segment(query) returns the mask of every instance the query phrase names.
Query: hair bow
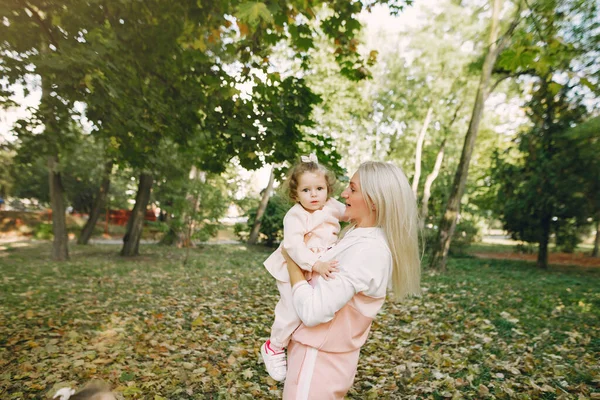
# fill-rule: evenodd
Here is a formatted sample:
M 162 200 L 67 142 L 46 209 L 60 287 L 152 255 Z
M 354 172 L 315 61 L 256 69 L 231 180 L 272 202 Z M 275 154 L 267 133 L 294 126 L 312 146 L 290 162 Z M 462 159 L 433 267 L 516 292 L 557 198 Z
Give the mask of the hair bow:
M 60 388 L 53 397 L 53 399 L 55 399 L 60 396 L 59 400 L 68 400 L 75 392 L 76 391 L 70 388 Z
M 312 153 L 308 156 L 301 156 L 301 161 L 305 163 L 308 163 L 313 162 L 317 164 L 318 164 L 318 161 L 317 157 L 315 153 Z

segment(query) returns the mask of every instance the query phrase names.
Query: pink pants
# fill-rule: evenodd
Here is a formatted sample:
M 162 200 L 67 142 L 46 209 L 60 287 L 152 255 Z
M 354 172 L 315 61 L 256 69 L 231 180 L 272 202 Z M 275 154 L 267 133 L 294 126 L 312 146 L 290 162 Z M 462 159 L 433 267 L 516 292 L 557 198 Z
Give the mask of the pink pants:
M 306 400 L 310 399 L 327 400 L 342 399 L 352 386 L 357 368 L 360 349 L 344 353 L 330 353 L 313 348 L 292 340 L 288 348 L 288 368 L 283 395 L 283 400 Z
M 283 348 L 287 347 L 291 336 L 301 323 L 301 321 L 295 311 L 292 300 L 292 291 L 290 283 L 277 280 L 277 285 L 280 295 L 280 299 L 275 308 L 275 316 L 273 324 L 271 328 L 271 334 L 270 339 L 271 343 L 278 347 Z
M 290 283 L 276 280 L 277 285 L 280 295 L 280 299 L 275 308 L 275 316 L 271 331 L 270 341 L 276 346 L 282 348 L 287 347 L 291 336 L 296 329 L 300 326 L 301 321 L 296 312 L 293 305 L 292 294 L 292 289 Z M 309 280 L 309 284 L 314 285 L 320 276 L 314 273 L 305 272 L 305 277 Z

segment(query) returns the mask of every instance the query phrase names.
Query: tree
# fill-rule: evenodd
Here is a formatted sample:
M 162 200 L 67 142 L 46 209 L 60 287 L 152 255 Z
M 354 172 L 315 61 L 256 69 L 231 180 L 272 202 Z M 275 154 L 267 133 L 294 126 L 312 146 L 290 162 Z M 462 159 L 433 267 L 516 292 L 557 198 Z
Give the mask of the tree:
M 88 219 L 82 229 L 79 237 L 77 241 L 78 244 L 87 244 L 93 233 L 94 229 L 102 211 L 106 205 L 106 202 L 110 186 L 110 182 L 113 166 L 113 161 L 111 160 L 105 163 L 102 175 L 102 181 L 94 197 L 94 201 L 90 210 Z
M 514 147 L 520 152 L 515 156 L 505 155 L 499 164 L 500 193 L 504 201 L 497 205 L 506 227 L 514 236 L 524 240 L 539 243 L 537 265 L 547 269 L 550 234 L 556 233 L 557 244 L 567 249 L 573 249 L 577 242 L 577 231 L 583 226 L 595 207 L 597 187 L 586 182 L 597 181 L 597 176 L 590 179 L 597 170 L 594 163 L 586 153 L 590 148 L 596 150 L 594 142 L 584 138 L 580 141 L 586 144 L 583 148 L 574 137 L 587 130 L 570 129 L 588 117 L 590 107 L 583 104 L 597 102 L 600 67 L 595 60 L 599 38 L 596 32 L 598 11 L 597 6 L 576 1 L 558 2 L 550 0 L 541 0 L 533 4 L 531 21 L 515 34 L 512 44 L 500 58 L 498 68 L 507 74 L 528 76 L 532 97 L 527 106 L 531 128 L 520 134 Z M 530 178 L 526 182 L 520 174 Z
M 475 101 L 460 160 L 452 186 L 451 193 L 447 203 L 446 208 L 439 225 L 438 238 L 434 245 L 433 255 L 430 264 L 431 268 L 445 271 L 448 253 L 453 233 L 455 229 L 461 200 L 465 190 L 470 162 L 483 112 L 484 103 L 489 94 L 489 86 L 494 66 L 500 53 L 508 43 L 511 36 L 519 21 L 520 13 L 520 7 L 517 8 L 516 16 L 504 34 L 500 36 L 500 24 L 501 0 L 494 0 L 491 21 L 490 34 L 488 42 L 488 49 L 483 63 L 480 81 L 476 94 Z
M 84 12 L 85 5 L 78 2 L 67 2 L 16 0 L 11 0 L 0 4 L 0 12 L 5 21 L 0 27 L 0 33 L 4 39 L 0 44 L 0 51 L 3 57 L 0 70 L 10 86 L 16 83 L 25 84 L 34 73 L 39 79 L 38 86 L 41 90 L 41 102 L 32 117 L 18 122 L 14 128 L 20 142 L 19 152 L 27 157 L 45 156 L 47 165 L 49 194 L 52 213 L 54 238 L 52 256 L 55 260 L 65 260 L 69 257 L 68 253 L 65 211 L 64 189 L 60 167 L 61 157 L 72 150 L 79 131 L 71 118 L 75 114 L 74 103 L 78 97 L 78 91 L 74 90 L 82 76 L 82 71 L 77 65 L 81 60 L 76 50 L 80 46 L 79 35 L 87 26 L 89 13 Z M 3 106 L 9 105 L 7 97 L 3 96 Z
M 318 141 L 320 137 L 306 138 L 300 128 L 311 125 L 309 114 L 318 99 L 307 87 L 303 79 L 290 76 L 284 78 L 270 67 L 269 55 L 280 40 L 287 40 L 304 69 L 310 65 L 309 50 L 314 47 L 314 30 L 306 21 L 316 20 L 315 8 L 327 3 L 333 12 L 319 21 L 320 28 L 328 38 L 335 41 L 337 63 L 342 74 L 353 79 L 365 78 L 369 73 L 358 52 L 356 35 L 361 25 L 355 17 L 364 8 L 361 2 L 313 2 L 291 1 L 270 5 L 260 2 L 235 1 L 210 3 L 154 1 L 126 3 L 115 1 L 96 3 L 15 1 L 2 4 L 3 15 L 10 15 L 9 21 L 0 28 L 7 40 L 2 43 L 3 54 L 12 56 L 1 66 L 13 82 L 23 81 L 29 73 L 28 65 L 35 65 L 34 73 L 41 76 L 42 98 L 38 121 L 47 134 L 46 154 L 51 154 L 52 195 L 55 218 L 62 218 L 60 173 L 56 168 L 56 143 L 69 143 L 62 135 L 69 119 L 75 101 L 85 101 L 87 118 L 95 125 L 93 135 L 113 151 L 116 165 L 136 170 L 140 177 L 138 200 L 143 202 L 150 198 L 152 183 L 164 172 L 157 168 L 161 148 L 174 146 L 179 150 L 189 148 L 195 159 L 194 165 L 205 171 L 220 172 L 234 156 L 243 167 L 254 169 L 265 163 L 276 163 L 295 158 L 304 142 Z M 136 204 L 122 251 L 123 255 L 136 255 L 139 243 L 141 220 L 146 204 Z M 251 94 L 243 93 L 236 87 L 241 84 L 253 85 Z M 33 120 L 21 125 L 23 135 L 32 129 Z M 402 3 L 392 2 L 392 8 L 398 12 Z M 54 240 L 61 241 L 64 235 L 56 234 Z M 62 225 L 57 219 L 55 227 L 59 230 Z M 39 135 L 32 143 L 41 144 Z M 66 244 L 61 254 L 66 257 Z
M 256 215 L 254 219 L 254 223 L 250 232 L 248 240 L 248 244 L 256 244 L 258 240 L 261 224 L 262 219 L 272 193 L 275 179 L 275 167 L 273 166 L 270 173 L 268 183 L 262 194 L 261 200 L 258 207 L 256 211 Z

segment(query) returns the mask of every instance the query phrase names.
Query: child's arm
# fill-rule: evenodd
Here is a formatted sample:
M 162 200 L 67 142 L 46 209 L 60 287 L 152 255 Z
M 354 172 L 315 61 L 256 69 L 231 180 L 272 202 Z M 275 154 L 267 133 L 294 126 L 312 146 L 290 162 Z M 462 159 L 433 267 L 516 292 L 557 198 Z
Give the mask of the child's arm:
M 297 263 L 300 268 L 309 272 L 313 270 L 313 265 L 319 260 L 319 255 L 311 251 L 306 245 L 304 241 L 304 236 L 306 232 L 307 223 L 306 216 L 301 211 L 294 207 L 284 216 L 284 228 L 283 247 L 291 258 Z
M 348 221 L 347 217 L 344 217 L 345 210 L 347 206 L 334 198 L 332 196 L 329 200 L 329 201 L 332 207 L 333 207 L 335 211 L 334 216 L 343 222 L 348 222 Z
M 332 274 L 339 271 L 338 266 L 338 260 L 332 260 L 326 262 L 322 261 L 318 261 L 313 265 L 312 270 L 320 274 L 320 276 L 326 280 L 336 278 Z

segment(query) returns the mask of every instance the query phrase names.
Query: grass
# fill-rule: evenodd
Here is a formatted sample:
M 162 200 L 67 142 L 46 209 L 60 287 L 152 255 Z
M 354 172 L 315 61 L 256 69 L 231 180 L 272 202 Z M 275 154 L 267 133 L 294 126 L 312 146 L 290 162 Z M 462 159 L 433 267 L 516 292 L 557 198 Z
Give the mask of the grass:
M 187 265 L 183 265 L 186 250 L 142 244 L 140 257 L 126 259 L 118 256 L 118 246 L 72 246 L 69 263 L 48 262 L 50 247 L 47 242 L 0 252 L 0 399 L 48 399 L 60 386 L 79 386 L 93 378 L 108 380 L 122 398 L 177 399 L 280 398 L 282 386 L 271 380 L 257 360 L 261 342 L 268 334 L 277 295 L 274 283 L 262 266 L 271 249 L 238 245 L 207 246 L 192 250 Z M 600 268 L 539 271 L 532 262 L 464 258 L 450 258 L 448 273 L 423 272 L 424 296 L 397 303 L 386 302 L 361 353 L 357 377 L 348 398 L 354 399 L 375 398 L 571 398 L 599 396 L 600 388 Z

